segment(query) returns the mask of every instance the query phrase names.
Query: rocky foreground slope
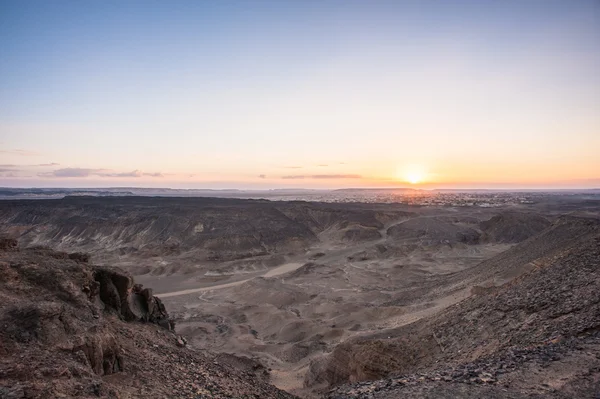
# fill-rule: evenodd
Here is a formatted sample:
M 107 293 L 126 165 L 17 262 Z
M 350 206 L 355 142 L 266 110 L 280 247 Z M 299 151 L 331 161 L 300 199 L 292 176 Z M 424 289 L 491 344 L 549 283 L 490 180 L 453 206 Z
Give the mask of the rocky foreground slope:
M 341 386 L 329 392 L 328 398 L 380 398 L 385 399 L 402 397 L 421 398 L 523 398 L 527 397 L 562 398 L 600 398 L 600 223 L 596 220 L 564 218 L 544 233 L 542 240 L 534 238 L 511 250 L 522 255 L 526 272 L 504 285 L 479 290 L 477 294 L 437 315 L 400 328 L 362 337 L 338 346 L 326 361 L 313 364 L 307 379 L 308 384 L 326 383 L 335 385 L 350 381 L 371 380 L 387 376 L 385 379 Z M 526 257 L 527 248 L 535 254 L 535 245 L 542 245 L 546 250 L 536 256 Z
M 152 291 L 134 283 L 131 277 L 120 269 L 89 265 L 87 255 L 58 252 L 43 248 L 19 249 L 15 240 L 0 240 L 0 398 L 90 398 L 94 397 L 117 398 L 293 398 L 268 384 L 268 372 L 259 364 L 247 359 L 221 355 L 217 357 L 188 348 L 183 338 L 174 333 L 173 324 L 160 300 L 152 295 Z

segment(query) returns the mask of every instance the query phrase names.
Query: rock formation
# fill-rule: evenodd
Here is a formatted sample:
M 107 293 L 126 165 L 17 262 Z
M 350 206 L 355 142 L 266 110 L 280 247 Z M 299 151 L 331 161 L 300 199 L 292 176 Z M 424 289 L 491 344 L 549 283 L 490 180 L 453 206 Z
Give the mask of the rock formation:
M 232 366 L 233 361 L 215 361 L 210 354 L 198 352 L 186 346 L 186 340 L 173 332 L 174 325 L 161 301 L 152 294 L 152 290 L 135 284 L 130 275 L 117 268 L 94 266 L 88 263 L 88 258 L 80 254 L 70 255 L 43 248 L 18 250 L 13 240 L 1 240 L 0 249 L 0 398 L 26 398 L 91 397 L 122 398 L 138 397 L 153 398 L 196 398 L 201 397 L 224 398 L 238 397 L 267 398 L 291 398 L 291 396 L 269 385 L 264 377 L 257 382 Z

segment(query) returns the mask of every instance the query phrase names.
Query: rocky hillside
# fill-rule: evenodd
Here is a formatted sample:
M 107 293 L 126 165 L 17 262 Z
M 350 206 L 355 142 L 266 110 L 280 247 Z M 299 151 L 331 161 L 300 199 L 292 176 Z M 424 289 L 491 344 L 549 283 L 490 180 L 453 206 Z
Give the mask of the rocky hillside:
M 420 218 L 414 218 L 394 225 L 387 229 L 387 236 L 395 240 L 405 240 L 414 239 L 426 245 L 445 244 L 457 243 L 458 242 L 468 244 L 477 244 L 479 241 L 480 233 L 472 227 L 459 222 L 448 221 L 443 218 L 422 217 Z
M 122 398 L 293 398 L 268 384 L 268 371 L 252 360 L 230 356 L 216 356 L 187 347 L 185 340 L 174 332 L 174 325 L 161 301 L 152 295 L 152 291 L 134 283 L 132 278 L 120 269 L 90 265 L 86 255 L 58 252 L 43 248 L 19 249 L 14 240 L 4 239 L 0 241 L 0 398 L 58 398 L 87 397 Z
M 314 362 L 306 379 L 308 385 L 321 387 L 389 377 L 383 380 L 336 388 L 328 394 L 332 398 L 394 398 L 398 397 L 441 398 L 464 397 L 519 398 L 523 397 L 596 398 L 600 390 L 600 221 L 591 219 L 563 218 L 537 236 L 513 248 L 499 260 L 485 263 L 497 272 L 504 266 L 515 272 L 520 266 L 522 273 L 502 285 L 478 290 L 469 298 L 438 314 L 398 328 L 360 337 L 339 345 L 325 361 Z
M 304 250 L 319 240 L 319 234 L 326 232 L 341 241 L 366 237 L 379 238 L 378 230 L 388 221 L 410 214 L 392 205 L 371 206 L 367 208 L 360 204 L 332 204 L 297 202 L 278 202 L 217 198 L 168 198 L 134 197 L 103 198 L 89 197 L 68 197 L 60 200 L 20 201 L 0 201 L 0 233 L 19 240 L 22 246 L 44 245 L 58 250 L 90 252 L 94 257 L 112 254 L 116 257 L 130 255 L 138 259 L 161 256 L 192 258 L 196 261 L 221 263 L 225 261 L 292 252 Z
M 491 219 L 480 223 L 480 227 L 483 233 L 484 239 L 488 241 L 503 243 L 517 243 L 525 240 L 533 236 L 547 228 L 552 223 L 544 217 L 534 214 L 510 212 L 505 212 L 491 218 Z

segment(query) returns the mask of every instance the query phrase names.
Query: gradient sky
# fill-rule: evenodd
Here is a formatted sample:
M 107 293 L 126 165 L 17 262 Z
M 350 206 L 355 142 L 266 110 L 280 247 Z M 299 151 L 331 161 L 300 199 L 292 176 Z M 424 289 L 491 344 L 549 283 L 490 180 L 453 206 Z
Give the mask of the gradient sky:
M 210 188 L 340 187 L 406 186 L 411 177 L 421 178 L 423 187 L 600 187 L 600 2 L 596 0 L 436 1 L 216 1 L 56 1 L 0 0 L 0 186 L 90 187 L 127 186 Z

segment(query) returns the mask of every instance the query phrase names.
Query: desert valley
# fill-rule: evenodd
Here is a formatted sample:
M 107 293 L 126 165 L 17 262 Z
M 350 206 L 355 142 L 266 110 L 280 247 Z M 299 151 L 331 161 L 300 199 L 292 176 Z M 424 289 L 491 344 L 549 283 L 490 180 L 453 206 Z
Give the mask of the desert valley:
M 16 312 L 13 297 L 23 297 L 26 278 L 19 269 L 29 262 L 56 264 L 56 253 L 84 253 L 86 264 L 119 268 L 158 297 L 176 326 L 172 350 L 211 356 L 210 366 L 224 364 L 237 372 L 302 398 L 399 397 L 594 397 L 600 382 L 600 202 L 597 194 L 538 194 L 533 203 L 486 206 L 430 206 L 382 203 L 279 201 L 227 198 L 107 197 L 87 196 L 48 200 L 6 200 L 0 202 L 0 233 L 7 239 L 17 239 L 20 251 L 5 250 L 3 256 L 2 311 L 4 323 Z M 3 333 L 3 378 L 12 378 L 6 368 L 19 337 L 6 328 Z M 34 326 L 21 326 L 31 339 L 40 339 L 47 320 L 42 317 Z M 95 383 L 119 388 L 128 373 L 126 366 L 118 379 L 99 377 Z M 66 301 L 49 287 L 38 295 L 52 302 Z M 24 393 L 36 390 L 16 377 L 11 384 L 23 384 Z M 127 337 L 115 341 L 116 348 L 127 348 Z M 42 386 L 67 377 L 48 376 Z M 105 319 L 120 319 L 105 309 Z M 74 356 L 64 350 L 63 358 Z

